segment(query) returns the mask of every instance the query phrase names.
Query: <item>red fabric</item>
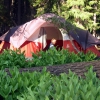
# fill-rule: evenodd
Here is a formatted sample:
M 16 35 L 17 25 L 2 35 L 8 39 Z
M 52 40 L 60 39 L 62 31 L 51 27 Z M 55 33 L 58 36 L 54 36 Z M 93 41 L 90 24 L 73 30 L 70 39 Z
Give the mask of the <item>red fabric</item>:
M 87 53 L 89 51 L 93 52 L 95 54 L 100 57 L 100 53 L 96 48 L 95 46 L 93 46 L 89 47 L 87 50 L 86 48 L 86 52 L 84 49 L 84 53 Z
M 66 49 L 67 49 L 71 52 L 77 53 L 72 44 L 70 41 L 71 40 L 67 40 L 63 41 L 63 48 Z M 77 48 L 79 47 L 77 46 L 79 45 L 75 44 Z
M 96 46 L 92 46 L 85 50 L 83 50 L 83 49 L 74 39 L 73 43 L 74 41 L 74 44 L 79 51 L 83 51 L 84 53 L 88 53 L 86 52 L 90 51 L 97 55 L 98 56 L 100 56 L 100 52 L 94 47 Z M 70 41 L 71 40 L 66 40 L 64 41 L 63 42 L 63 46 L 66 50 L 66 47 L 69 51 L 77 53 L 73 46 L 72 45 Z
M 25 56 L 28 57 L 32 57 L 32 52 L 35 53 L 41 49 L 42 48 L 42 44 L 41 43 L 37 43 L 38 45 L 38 46 L 33 42 L 27 41 L 19 48 L 21 51 L 21 52 L 25 51 Z M 3 50 L 6 49 L 16 50 L 17 49 L 13 47 L 10 43 L 6 42 L 3 41 L 0 45 L 0 52 L 1 54 Z
M 32 53 L 36 53 L 36 52 L 40 51 L 42 45 L 40 43 L 36 43 L 39 45 L 37 46 L 34 42 L 26 41 L 20 48 L 22 52 L 25 51 L 25 56 L 27 57 L 31 57 L 32 55 Z
M 90 51 L 97 55 L 98 56 L 100 56 L 100 52 L 97 50 L 95 46 L 92 46 L 86 49 L 87 50 L 83 50 L 83 48 L 74 40 L 74 42 L 75 46 L 79 49 L 78 50 L 85 52 L 83 53 L 86 53 Z
M 39 45 L 37 46 L 35 42 L 27 41 L 20 47 L 21 52 L 25 51 L 25 56 L 28 57 L 32 57 L 32 52 L 35 53 L 38 51 L 42 50 L 42 44 L 40 43 L 36 43 Z M 69 51 L 77 53 L 75 49 L 73 47 L 70 41 L 71 40 L 67 40 L 63 41 L 63 43 L 62 42 L 62 40 L 58 40 L 56 45 L 59 45 L 59 47 L 62 47 L 63 44 L 63 46 L 64 49 L 68 49 Z M 100 52 L 95 48 L 95 46 L 90 47 L 86 50 L 82 50 L 81 46 L 75 41 L 74 42 L 74 43 L 78 50 L 83 51 L 85 53 L 89 52 L 87 51 L 92 51 L 94 53 L 98 56 L 100 56 Z M 6 49 L 16 50 L 17 49 L 13 47 L 10 43 L 2 41 L 2 43 L 0 45 L 0 52 L 1 54 L 3 50 Z M 48 40 L 47 43 L 48 45 L 50 42 L 50 40 Z
M 9 49 L 10 47 L 10 43 L 2 41 L 0 45 L 0 53 L 2 53 L 4 49 Z

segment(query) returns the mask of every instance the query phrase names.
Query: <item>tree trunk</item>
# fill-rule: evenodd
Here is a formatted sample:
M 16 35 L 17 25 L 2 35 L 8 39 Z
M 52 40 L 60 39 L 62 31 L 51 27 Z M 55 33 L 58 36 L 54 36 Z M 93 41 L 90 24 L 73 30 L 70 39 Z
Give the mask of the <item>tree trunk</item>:
M 93 16 L 94 24 L 95 26 L 96 23 L 96 14 L 95 12 Z M 94 26 L 93 31 L 93 36 L 96 37 L 96 31 Z
M 21 8 L 20 10 L 21 6 L 21 0 L 18 0 L 18 25 L 20 25 L 20 20 L 21 22 L 20 18 L 21 20 L 20 14 L 21 16 Z

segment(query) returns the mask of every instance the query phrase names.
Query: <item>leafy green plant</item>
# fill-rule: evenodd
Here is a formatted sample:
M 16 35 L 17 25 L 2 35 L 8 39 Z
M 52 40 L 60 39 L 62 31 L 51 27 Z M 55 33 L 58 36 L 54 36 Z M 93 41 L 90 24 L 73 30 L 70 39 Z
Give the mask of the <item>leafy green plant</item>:
M 61 64 L 72 63 L 86 61 L 91 61 L 95 59 L 96 57 L 97 56 L 93 53 L 89 51 L 89 52 L 85 54 L 82 52 L 81 52 L 77 54 L 76 54 L 73 52 L 71 52 L 65 49 L 60 50 L 56 50 L 55 48 L 51 49 L 47 50 L 49 51 L 43 52 L 45 51 L 41 51 L 36 55 L 37 54 L 33 54 L 33 58 L 34 58 L 31 64 L 33 65 L 31 66 L 43 66 L 54 65 Z
M 100 87 L 98 83 L 100 82 L 100 80 L 99 79 L 95 77 L 95 73 L 93 71 L 93 67 L 91 67 L 86 74 L 86 78 L 84 78 L 84 79 L 80 77 L 80 78 L 74 73 L 69 70 L 69 74 L 62 73 L 60 76 L 51 76 L 50 74 L 45 74 L 45 76 L 42 72 L 43 76 L 42 75 L 40 79 L 42 78 L 42 79 L 35 89 L 32 89 L 32 87 L 27 88 L 27 92 L 26 90 L 22 95 L 17 97 L 18 99 L 19 100 L 23 100 L 25 99 L 30 100 L 28 99 L 33 100 L 33 99 L 36 100 L 65 100 L 95 100 L 95 99 L 99 100 L 100 98 L 99 94 L 100 94 L 99 90 L 100 88 L 97 87 Z M 91 79 L 95 79 L 96 80 L 95 84 L 94 81 Z M 89 76 L 91 80 L 87 80 L 88 77 L 89 79 Z M 92 74 L 92 76 L 89 75 Z M 49 78 L 48 76 L 49 75 Z
M 19 68 L 22 67 L 29 67 L 29 66 L 26 61 L 24 54 L 24 51 L 22 54 L 20 50 L 12 51 L 14 50 L 4 50 L 2 54 L 0 54 L 0 69 L 4 68 L 2 69 L 7 68 L 13 68 L 15 66 Z
M 91 61 L 95 59 L 96 57 L 96 56 L 93 52 L 89 51 L 85 54 L 82 52 L 81 52 L 78 54 L 82 60 L 83 61 Z
M 22 52 L 19 50 L 14 51 L 12 50 L 3 50 L 5 51 L 1 54 L 0 55 L 0 69 L 9 68 L 13 68 L 15 66 L 18 68 L 32 67 L 41 66 L 46 66 L 57 65 L 69 63 L 81 62 L 86 61 L 91 61 L 95 59 L 96 57 L 96 55 L 94 53 L 90 52 L 89 52 L 85 54 L 82 52 L 81 52 L 77 54 L 76 54 L 73 52 L 68 51 L 67 49 L 57 50 L 55 49 L 57 48 L 52 48 L 54 49 L 49 49 L 49 50 L 45 52 L 43 51 L 38 52 L 34 54 L 33 52 L 32 57 L 34 57 L 30 60 L 27 60 L 24 55 L 24 52 L 20 53 Z
M 16 67 L 15 68 L 10 70 L 10 76 L 8 76 L 6 72 L 2 70 L 0 70 L 0 97 L 4 98 L 2 99 L 5 100 L 99 100 L 100 98 L 100 80 L 96 77 L 96 73 L 94 72 L 93 71 L 93 67 L 91 66 L 92 67 L 88 67 L 88 71 L 85 74 L 85 78 L 79 77 L 74 73 L 73 73 L 70 69 L 68 74 L 64 73 L 62 73 L 58 76 L 56 76 L 49 73 L 51 72 L 47 72 L 46 68 L 45 68 L 40 72 L 24 72 L 20 73 Z

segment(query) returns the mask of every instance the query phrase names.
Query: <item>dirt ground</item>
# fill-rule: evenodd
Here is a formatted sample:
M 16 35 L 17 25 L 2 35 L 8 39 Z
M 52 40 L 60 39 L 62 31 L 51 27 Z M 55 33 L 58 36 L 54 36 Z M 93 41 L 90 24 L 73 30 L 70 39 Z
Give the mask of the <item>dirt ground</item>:
M 61 73 L 68 73 L 69 69 L 73 72 L 74 72 L 79 76 L 84 77 L 84 73 L 87 72 L 87 67 L 93 66 L 93 71 L 96 72 L 98 78 L 100 78 L 100 61 L 98 60 L 94 60 L 96 61 L 84 62 L 73 63 L 61 65 L 49 66 L 47 67 L 47 71 L 48 71 L 53 74 L 58 75 Z M 21 72 L 31 71 L 29 72 L 37 71 L 42 71 L 43 67 L 33 67 L 31 68 L 23 68 L 19 69 L 20 71 Z M 9 72 L 8 69 L 4 69 L 8 72 Z

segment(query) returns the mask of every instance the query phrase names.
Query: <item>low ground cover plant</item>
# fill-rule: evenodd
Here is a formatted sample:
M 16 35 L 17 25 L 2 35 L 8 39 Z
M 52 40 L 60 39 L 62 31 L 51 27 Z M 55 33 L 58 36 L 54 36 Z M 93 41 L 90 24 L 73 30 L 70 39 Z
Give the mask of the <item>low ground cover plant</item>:
M 85 54 L 82 52 L 81 52 L 77 54 L 73 53 L 74 52 L 69 52 L 69 51 L 65 49 L 60 50 L 56 50 L 54 47 L 54 49 L 50 49 L 47 51 L 46 52 L 42 51 L 35 53 L 37 54 L 32 53 L 32 57 L 33 57 L 31 61 L 30 60 L 26 61 L 26 59 L 24 55 L 24 51 L 22 54 L 20 51 L 21 50 L 12 51 L 14 50 L 3 50 L 5 51 L 1 54 L 0 55 L 0 69 L 9 68 L 13 68 L 15 66 L 18 68 L 33 67 L 46 66 L 55 65 L 64 64 L 77 62 L 90 61 L 94 60 L 96 57 L 96 55 L 91 52 L 89 52 L 86 54 Z
M 60 64 L 73 63 L 77 62 L 90 61 L 94 60 L 96 57 L 97 56 L 93 53 L 89 51 L 89 52 L 85 54 L 82 52 L 81 52 L 77 54 L 76 54 L 73 52 L 71 52 L 68 50 L 67 49 L 57 50 L 55 48 L 51 48 L 53 49 L 50 49 L 47 51 L 46 52 L 42 51 L 38 52 L 37 56 L 36 54 L 33 54 L 33 59 L 34 57 L 32 65 L 35 66 L 40 66 L 55 65 Z
M 63 73 L 58 76 L 53 75 L 46 71 L 46 68 L 43 69 L 42 72 L 30 72 L 32 73 L 27 72 L 19 73 L 18 69 L 16 68 L 15 68 L 12 70 L 10 70 L 11 76 L 8 76 L 6 72 L 3 71 L 5 70 L 0 70 L 0 100 L 100 100 L 100 80 L 96 77 L 96 73 L 94 72 L 93 71 L 93 67 L 91 66 L 92 67 L 88 67 L 88 71 L 85 74 L 85 78 L 79 77 L 76 74 L 69 70 L 69 74 Z
M 26 67 L 24 66 L 29 67 L 27 64 L 24 54 L 24 52 L 22 53 L 21 54 L 20 50 L 12 51 L 14 50 L 4 50 L 2 54 L 0 54 L 0 69 L 9 68 L 13 68 L 15 65 L 17 68 Z

